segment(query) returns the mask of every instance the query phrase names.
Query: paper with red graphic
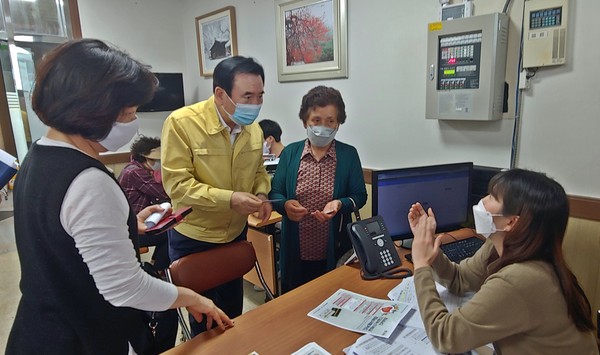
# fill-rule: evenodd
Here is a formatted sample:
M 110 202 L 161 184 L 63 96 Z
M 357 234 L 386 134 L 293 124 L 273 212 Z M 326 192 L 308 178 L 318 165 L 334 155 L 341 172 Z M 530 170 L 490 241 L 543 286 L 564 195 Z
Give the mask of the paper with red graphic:
M 309 316 L 335 326 L 352 331 L 387 338 L 391 335 L 398 324 L 408 313 L 411 309 L 410 304 L 394 301 L 373 298 L 342 289 L 340 289 L 317 307 L 307 314 Z

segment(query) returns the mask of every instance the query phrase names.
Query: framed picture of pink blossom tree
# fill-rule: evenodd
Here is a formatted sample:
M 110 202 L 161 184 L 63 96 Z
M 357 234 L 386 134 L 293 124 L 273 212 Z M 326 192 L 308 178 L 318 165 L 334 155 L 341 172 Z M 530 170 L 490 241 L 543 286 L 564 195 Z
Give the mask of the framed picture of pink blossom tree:
M 278 78 L 279 82 L 343 78 L 348 78 L 347 51 L 347 0 L 277 0 L 276 6 Z

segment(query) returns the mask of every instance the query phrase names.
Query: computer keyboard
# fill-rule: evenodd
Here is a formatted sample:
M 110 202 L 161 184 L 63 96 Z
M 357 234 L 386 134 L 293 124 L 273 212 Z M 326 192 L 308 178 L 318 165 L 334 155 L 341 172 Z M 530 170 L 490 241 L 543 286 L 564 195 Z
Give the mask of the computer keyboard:
M 473 256 L 478 249 L 484 244 L 485 241 L 473 236 L 468 238 L 441 245 L 440 247 L 442 250 L 450 260 L 457 263 L 466 258 Z

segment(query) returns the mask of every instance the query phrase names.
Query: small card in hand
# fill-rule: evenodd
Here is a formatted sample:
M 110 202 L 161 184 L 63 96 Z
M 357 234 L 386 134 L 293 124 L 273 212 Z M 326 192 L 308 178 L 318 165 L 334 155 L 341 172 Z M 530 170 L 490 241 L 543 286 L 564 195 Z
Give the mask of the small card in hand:
M 152 235 L 162 233 L 170 229 L 179 223 L 187 215 L 192 211 L 192 207 L 184 207 L 180 208 L 167 217 L 164 218 L 157 223 L 154 227 L 146 229 L 145 234 L 148 235 Z

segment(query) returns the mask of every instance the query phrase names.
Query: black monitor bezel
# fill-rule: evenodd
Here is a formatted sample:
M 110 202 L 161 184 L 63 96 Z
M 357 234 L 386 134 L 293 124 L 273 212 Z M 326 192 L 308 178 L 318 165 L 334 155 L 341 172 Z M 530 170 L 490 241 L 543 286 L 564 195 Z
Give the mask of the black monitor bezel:
M 182 107 L 185 106 L 185 100 L 183 78 L 183 73 L 163 73 L 155 72 L 154 74 L 159 82 L 158 86 L 151 101 L 137 108 L 137 112 L 164 112 L 173 111 Z
M 379 175 L 400 172 L 404 172 L 408 173 L 420 170 L 432 171 L 453 168 L 459 169 L 460 168 L 468 167 L 469 175 L 468 193 L 467 197 L 469 202 L 471 200 L 473 172 L 473 162 L 462 162 L 460 163 L 455 163 L 435 165 L 430 165 L 414 167 L 400 168 L 380 170 L 372 170 L 372 177 L 371 185 L 372 189 L 372 215 L 374 216 L 379 214 L 378 209 L 378 189 Z M 461 223 L 456 225 L 440 226 L 436 229 L 436 233 L 451 231 L 461 227 L 466 224 L 471 220 L 471 213 L 472 206 L 467 202 L 466 219 Z M 398 241 L 412 239 L 413 235 L 410 232 L 406 234 L 396 235 L 391 235 L 393 241 Z M 408 215 L 408 210 L 406 212 Z

